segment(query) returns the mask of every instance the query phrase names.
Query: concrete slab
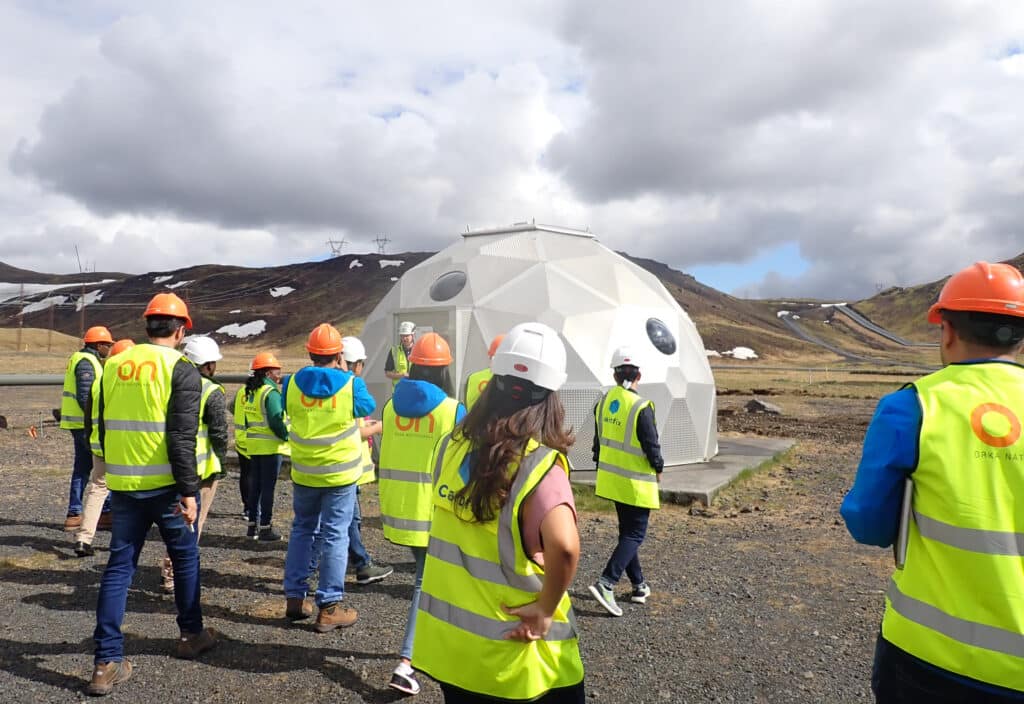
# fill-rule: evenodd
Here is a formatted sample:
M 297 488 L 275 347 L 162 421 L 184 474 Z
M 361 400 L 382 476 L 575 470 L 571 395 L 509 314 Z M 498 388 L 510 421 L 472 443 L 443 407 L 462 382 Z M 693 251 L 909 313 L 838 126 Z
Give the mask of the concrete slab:
M 743 436 L 741 437 L 719 437 L 719 454 L 709 462 L 665 467 L 659 491 L 663 502 L 688 504 L 693 501 L 700 501 L 707 507 L 719 492 L 745 470 L 755 468 L 792 447 L 796 443 L 792 439 Z M 593 486 L 596 482 L 596 470 L 578 471 L 571 472 L 570 481 Z

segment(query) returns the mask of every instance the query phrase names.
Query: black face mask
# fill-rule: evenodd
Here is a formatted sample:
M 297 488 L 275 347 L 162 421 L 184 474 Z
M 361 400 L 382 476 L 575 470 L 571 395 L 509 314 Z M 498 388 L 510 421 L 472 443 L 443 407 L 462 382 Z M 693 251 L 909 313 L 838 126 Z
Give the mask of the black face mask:
M 523 409 L 542 402 L 550 395 L 551 390 L 540 387 L 527 380 L 509 375 L 495 375 L 489 383 L 491 408 L 492 412 L 501 417 L 509 416 Z

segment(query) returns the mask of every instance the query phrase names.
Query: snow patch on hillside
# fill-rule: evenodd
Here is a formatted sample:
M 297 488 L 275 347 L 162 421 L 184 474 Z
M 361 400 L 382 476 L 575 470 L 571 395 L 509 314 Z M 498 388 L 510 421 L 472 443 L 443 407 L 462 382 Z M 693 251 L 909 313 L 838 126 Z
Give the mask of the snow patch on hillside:
M 276 287 L 269 290 L 270 295 L 275 298 L 285 296 L 296 290 L 295 288 L 287 286 L 282 286 L 280 287 Z
M 401 266 L 404 264 L 404 260 L 388 260 L 382 259 L 378 261 L 382 269 L 387 267 L 396 266 Z
M 791 314 L 791 312 L 787 310 L 781 310 L 776 313 L 776 314 L 778 318 L 782 318 L 786 316 Z
M 241 339 L 259 335 L 265 332 L 266 328 L 266 324 L 265 320 L 258 320 L 243 324 L 234 323 L 220 327 L 215 332 Z
M 399 279 L 399 277 L 390 277 L 390 280 L 393 282 L 397 282 Z
M 838 302 L 834 303 L 824 303 L 819 306 L 825 308 L 841 306 L 845 306 L 848 305 L 847 302 Z
M 730 350 L 721 353 L 725 356 L 730 356 L 735 359 L 744 360 L 756 359 L 759 357 L 754 350 L 748 347 L 738 346 Z
M 173 278 L 173 275 L 164 275 L 162 276 L 158 276 L 154 277 L 153 282 L 155 284 L 160 284 L 168 281 Z
M 194 280 L 185 280 L 183 281 L 177 282 L 173 284 L 165 284 L 166 288 L 170 289 L 174 289 L 194 283 Z
M 707 350 L 706 348 L 705 353 L 707 357 L 710 357 L 719 358 L 723 355 L 715 350 Z
M 349 267 L 350 270 L 356 267 L 362 267 L 363 265 L 360 260 L 356 259 L 355 259 L 350 262 Z
M 241 309 L 236 309 L 229 311 L 229 314 L 237 314 L 241 312 Z
M 98 301 L 103 297 L 103 290 L 94 290 L 85 294 L 84 301 L 80 296 L 76 303 L 75 311 L 81 311 L 83 307 L 94 303 Z
M 69 300 L 69 296 L 49 296 L 39 301 L 29 304 L 22 308 L 21 313 L 23 315 L 47 309 L 53 305 L 61 305 L 65 303 Z
M 25 297 L 39 293 L 43 293 L 55 290 L 74 287 L 79 289 L 84 284 L 70 284 L 66 283 L 56 284 L 46 284 L 28 283 L 24 284 L 0 282 L 0 302 L 17 298 L 21 295 L 23 289 Z M 84 287 L 99 285 L 115 281 L 115 279 L 105 279 L 105 280 L 93 282 L 85 282 Z

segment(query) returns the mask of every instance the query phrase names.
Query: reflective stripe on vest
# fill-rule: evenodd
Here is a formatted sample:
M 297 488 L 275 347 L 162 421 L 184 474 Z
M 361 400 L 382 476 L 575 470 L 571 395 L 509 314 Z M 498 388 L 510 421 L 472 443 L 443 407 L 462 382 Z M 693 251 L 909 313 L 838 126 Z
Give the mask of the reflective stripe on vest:
M 80 361 L 87 360 L 93 367 L 95 381 L 101 379 L 103 370 L 102 363 L 94 353 L 86 351 L 78 351 L 71 355 L 67 364 L 62 391 L 60 415 L 60 429 L 84 429 L 84 410 L 79 404 L 77 398 L 77 384 L 75 369 Z
M 385 405 L 382 415 L 381 449 L 378 468 L 380 508 L 384 534 L 387 539 L 396 544 L 423 547 L 428 545 L 432 507 L 431 488 L 431 461 L 437 441 L 453 429 L 459 403 L 452 398 L 446 398 L 426 415 L 419 418 L 409 418 L 397 415 L 390 399 Z
M 1019 497 L 1024 496 L 1024 440 L 1021 436 L 1021 420 L 1024 416 L 1024 368 L 1011 363 L 953 364 L 914 383 L 922 411 L 918 464 L 914 471 L 913 518 L 909 526 L 906 564 L 894 573 L 887 594 L 881 633 L 888 642 L 943 670 L 1016 691 L 1024 691 L 1024 572 L 1021 567 L 1024 550 L 1024 520 Z
M 324 398 L 307 397 L 300 389 L 293 378 L 286 388 L 285 408 L 291 422 L 289 433 L 289 444 L 292 460 L 291 478 L 297 484 L 310 487 L 333 487 L 353 484 L 361 477 L 363 464 L 362 445 L 357 420 L 353 414 L 353 376 L 349 376 L 345 384 L 332 397 Z
M 551 629 L 544 639 L 526 643 L 504 639 L 519 623 L 518 619 L 503 612 L 501 605 L 534 602 L 543 585 L 543 569 L 526 557 L 518 525 L 523 503 L 549 471 L 563 471 L 567 463 L 561 454 L 530 441 L 520 466 L 509 469 L 516 472 L 507 501 L 493 521 L 477 524 L 462 501 L 456 498 L 468 478 L 468 440 L 452 440 L 450 434 L 438 445 L 435 469 L 434 510 L 413 650 L 413 666 L 442 681 L 484 696 L 521 700 L 535 699 L 553 688 L 573 686 L 583 679 L 575 622 L 568 594 L 563 595 L 555 612 Z M 466 667 L 472 662 L 487 663 L 489 667 Z
M 394 365 L 393 372 L 401 374 L 407 374 L 409 370 L 409 362 L 405 351 L 401 344 L 392 346 L 391 351 L 392 360 Z M 402 379 L 393 379 L 392 382 L 393 388 Z
M 246 390 L 243 385 L 236 393 L 233 405 L 234 434 L 235 446 L 236 451 L 240 456 L 248 458 L 249 456 L 247 448 L 246 437 L 245 394 Z
M 660 500 L 656 474 L 641 447 L 637 433 L 637 420 L 641 411 L 649 405 L 653 410 L 653 403 L 617 385 L 607 392 L 595 410 L 595 419 L 598 430 L 599 454 L 595 492 L 598 496 L 629 505 L 648 508 L 660 508 Z
M 266 396 L 277 387 L 265 382 L 252 393 L 246 393 L 243 402 L 246 427 L 246 437 L 245 444 L 246 450 L 250 456 L 255 455 L 261 456 L 277 454 L 284 454 L 288 443 L 280 439 L 270 428 L 266 412 Z
M 104 447 L 108 487 L 113 491 L 146 491 L 175 485 L 167 447 L 166 421 L 174 367 L 182 357 L 181 353 L 171 348 L 150 344 L 140 344 L 108 360 L 102 380 Z
M 197 470 L 201 479 L 206 479 L 220 471 L 221 467 L 219 459 L 212 450 L 209 438 L 209 429 L 204 420 L 206 407 L 209 397 L 218 390 L 223 394 L 223 388 L 218 384 L 203 376 L 202 381 L 202 392 L 199 415 L 199 430 L 197 436 L 196 450 L 197 458 Z
M 492 376 L 492 371 L 488 368 L 470 374 L 466 382 L 465 404 L 468 411 L 475 404 L 488 384 Z

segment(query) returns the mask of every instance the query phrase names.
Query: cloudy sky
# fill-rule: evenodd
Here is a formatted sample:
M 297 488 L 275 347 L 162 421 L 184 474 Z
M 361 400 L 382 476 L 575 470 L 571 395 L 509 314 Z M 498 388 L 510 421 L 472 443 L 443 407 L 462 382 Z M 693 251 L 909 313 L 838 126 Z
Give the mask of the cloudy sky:
M 257 266 L 325 257 L 328 237 L 348 239 L 347 252 L 375 251 L 374 236 L 387 235 L 389 252 L 441 249 L 462 230 L 528 220 L 590 229 L 612 248 L 666 262 L 724 290 L 747 294 L 858 298 L 881 286 L 929 281 L 977 259 L 1009 258 L 1024 249 L 1024 2 L 923 0 L 789 0 L 599 3 L 569 0 L 518 3 L 304 2 L 1 0 L 0 5 L 0 164 L 0 262 L 45 271 L 77 271 L 76 243 L 87 268 L 141 272 L 212 262 Z

